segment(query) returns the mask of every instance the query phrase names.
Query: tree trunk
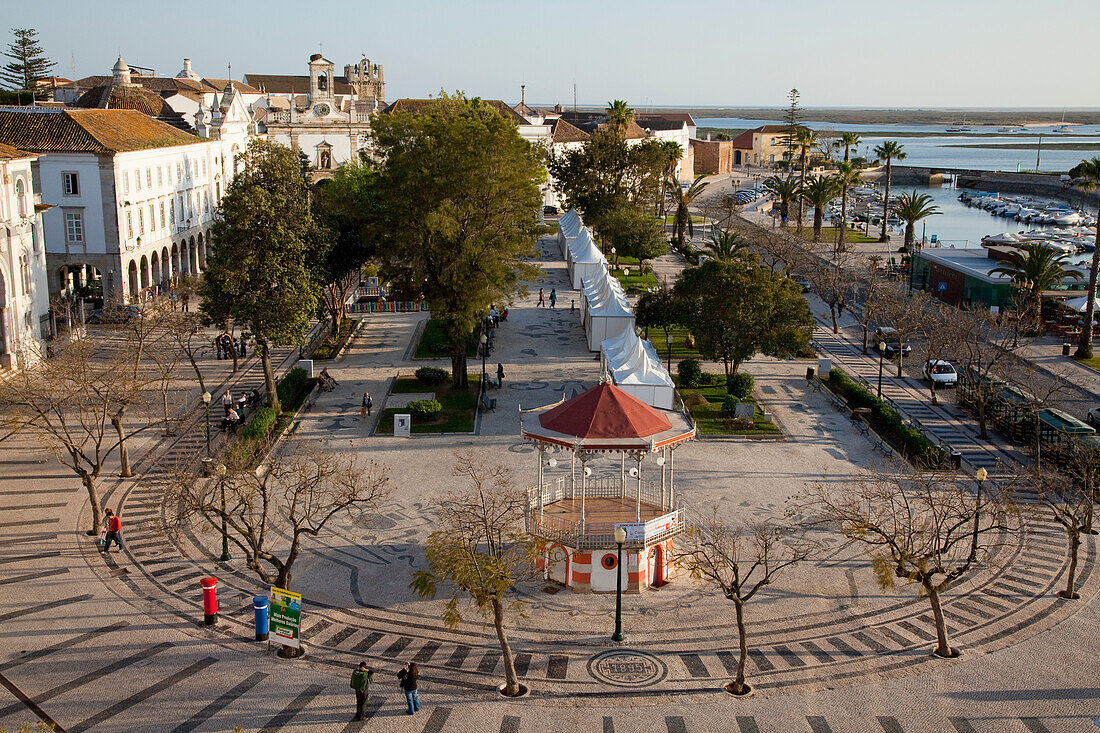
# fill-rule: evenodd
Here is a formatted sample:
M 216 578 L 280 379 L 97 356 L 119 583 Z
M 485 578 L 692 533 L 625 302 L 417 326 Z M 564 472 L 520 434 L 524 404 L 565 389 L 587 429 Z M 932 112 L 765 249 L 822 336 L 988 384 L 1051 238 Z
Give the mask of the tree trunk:
M 886 164 L 886 173 L 883 212 L 883 218 L 881 226 L 880 243 L 890 241 L 887 232 L 887 222 L 889 210 L 889 196 L 890 190 L 892 161 L 887 157 Z
M 1065 589 L 1057 594 L 1066 599 L 1076 599 L 1080 597 L 1075 591 L 1075 579 L 1078 562 L 1079 549 L 1081 544 L 1080 535 L 1080 531 L 1075 528 L 1068 531 L 1069 541 L 1068 553 L 1069 559 L 1069 565 L 1066 576 L 1066 585 Z
M 868 352 L 868 327 L 865 323 L 862 326 L 863 335 L 862 344 L 862 353 L 867 356 Z
M 986 407 L 984 399 L 978 399 L 979 437 L 983 439 L 988 439 L 986 413 Z
M 813 224 L 813 241 L 817 242 L 820 241 L 823 218 L 823 211 L 821 206 L 815 206 Z
M 1075 357 L 1079 359 L 1093 358 L 1092 344 L 1092 323 L 1095 312 L 1095 295 L 1097 286 L 1098 274 L 1100 270 L 1100 219 L 1098 219 L 1096 228 L 1095 247 L 1089 271 L 1088 298 L 1084 324 L 1078 348 L 1075 353 Z
M 268 394 L 269 404 L 275 411 L 276 415 L 282 414 L 282 409 L 277 392 L 277 387 L 271 359 L 269 343 L 267 339 L 257 335 L 256 340 L 257 346 L 260 353 L 261 361 L 264 374 L 265 386 Z
M 934 651 L 940 656 L 947 657 L 953 657 L 954 653 L 949 644 L 945 620 L 939 598 L 939 591 L 929 588 L 926 584 L 925 588 L 928 592 L 928 596 L 933 613 L 936 627 L 937 637 L 937 645 Z
M 111 424 L 115 429 L 118 437 L 118 441 L 120 465 L 120 476 L 126 478 L 133 476 L 130 465 L 128 454 L 128 449 L 125 441 L 126 437 L 122 423 L 122 412 L 111 416 Z
M 452 389 L 461 390 L 468 390 L 467 360 L 466 345 L 465 341 L 452 340 L 451 349 L 452 381 Z M 485 389 L 485 385 L 481 385 L 481 389 Z
M 897 374 L 898 378 L 903 378 L 903 373 L 904 355 L 903 346 L 904 342 L 899 333 L 898 368 L 898 372 Z
M 503 692 L 504 696 L 515 697 L 519 692 L 518 676 L 515 669 L 513 653 L 504 631 L 503 620 L 503 607 L 499 598 L 492 598 L 492 605 L 494 625 L 501 650 L 505 676 L 505 687 Z
M 91 536 L 97 535 L 102 524 L 103 515 L 94 476 L 88 472 L 80 472 L 81 480 L 86 489 L 92 510 L 92 522 L 87 534 Z
M 747 641 L 747 633 L 744 618 L 744 605 L 743 601 L 735 600 L 736 619 L 739 638 L 739 657 L 736 677 L 732 684 L 732 691 L 736 694 L 743 694 L 745 691 L 745 672 L 747 661 L 748 652 Z
M 907 250 L 913 245 L 915 238 L 915 222 L 907 222 L 905 230 L 904 243 Z
M 938 405 L 936 387 L 936 381 L 929 376 L 929 384 L 931 404 L 934 405 Z
M 169 411 L 168 390 L 166 388 L 162 390 L 162 407 L 164 418 L 164 435 L 169 436 L 173 435 Z
M 830 313 L 832 321 L 832 329 L 834 334 L 838 334 L 839 332 L 837 316 L 837 312 L 836 305 L 830 302 Z
M 834 257 L 845 250 L 844 243 L 846 220 L 847 205 L 848 199 L 848 189 L 845 185 L 842 190 L 842 205 L 840 221 L 838 227 L 837 244 Z

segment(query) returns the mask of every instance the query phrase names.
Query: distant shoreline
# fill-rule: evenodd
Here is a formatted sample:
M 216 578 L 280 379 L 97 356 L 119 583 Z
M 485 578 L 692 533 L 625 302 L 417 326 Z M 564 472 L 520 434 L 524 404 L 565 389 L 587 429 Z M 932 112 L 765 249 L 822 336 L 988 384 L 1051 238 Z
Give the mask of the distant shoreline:
M 961 109 L 957 108 L 931 109 L 819 108 L 807 107 L 800 110 L 801 118 L 810 121 L 830 122 L 840 124 L 925 124 L 960 125 L 965 114 L 966 125 L 972 128 L 1009 125 L 1048 126 L 1062 124 L 1063 109 Z M 649 111 L 656 113 L 688 112 L 696 118 L 734 117 L 782 122 L 786 110 L 780 108 L 735 107 L 636 107 L 635 111 L 641 115 Z M 1065 124 L 1100 124 L 1100 109 L 1065 109 Z M 577 107 L 584 111 L 602 111 L 604 107 Z

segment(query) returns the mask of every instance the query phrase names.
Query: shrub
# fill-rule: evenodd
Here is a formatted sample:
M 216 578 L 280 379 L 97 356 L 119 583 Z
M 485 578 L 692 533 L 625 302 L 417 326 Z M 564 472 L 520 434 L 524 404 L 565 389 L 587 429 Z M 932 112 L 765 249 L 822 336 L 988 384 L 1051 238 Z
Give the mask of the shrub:
M 754 421 L 744 418 L 727 418 L 723 420 L 723 425 L 727 431 L 747 431 L 756 429 Z
M 429 420 L 438 416 L 442 411 L 442 404 L 436 400 L 416 400 L 408 403 L 407 408 L 413 417 L 422 420 Z
M 275 410 L 271 407 L 265 407 L 258 410 L 246 426 L 241 435 L 241 439 L 248 440 L 263 439 L 268 435 L 277 417 Z
M 726 396 L 722 404 L 721 413 L 724 418 L 731 419 L 736 418 L 736 409 L 740 399 L 731 394 Z
M 740 400 L 748 400 L 752 395 L 754 384 L 754 378 L 751 374 L 737 372 L 733 374 L 727 379 L 726 386 L 728 392 Z
M 699 407 L 708 404 L 708 400 L 704 395 L 697 393 L 693 393 L 684 397 L 683 400 L 685 406 L 692 407 Z
M 287 404 L 292 403 L 300 391 L 309 379 L 305 370 L 299 367 L 295 367 L 289 371 L 277 385 L 277 392 L 280 404 Z
M 415 375 L 418 381 L 427 386 L 436 386 L 441 384 L 448 380 L 450 376 L 446 370 L 435 367 L 425 366 L 417 369 Z
M 703 372 L 699 375 L 698 384 L 701 386 L 707 386 L 711 385 L 715 383 L 717 379 L 717 375 L 712 374 L 707 372 Z
M 702 372 L 699 360 L 688 358 L 679 362 L 677 368 L 680 384 L 683 387 L 692 388 L 698 386 Z

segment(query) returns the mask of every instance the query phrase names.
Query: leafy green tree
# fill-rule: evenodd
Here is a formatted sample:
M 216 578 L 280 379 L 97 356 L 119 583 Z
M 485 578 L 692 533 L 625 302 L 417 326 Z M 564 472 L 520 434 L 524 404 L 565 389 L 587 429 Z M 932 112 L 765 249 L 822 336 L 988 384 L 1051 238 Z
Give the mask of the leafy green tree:
M 820 240 L 823 221 L 824 209 L 839 192 L 839 187 L 834 176 L 817 176 L 802 188 L 802 199 L 809 203 L 814 208 L 813 229 L 813 238 L 815 242 Z
M 634 110 L 624 100 L 616 100 L 609 102 L 606 111 L 607 123 L 619 138 L 625 137 L 626 132 L 630 124 L 635 118 Z
M 835 179 L 841 191 L 841 216 L 837 235 L 835 253 L 844 252 L 844 240 L 846 232 L 848 193 L 849 189 L 860 185 L 862 179 L 857 169 L 849 162 L 839 163 Z
M 712 260 L 684 271 L 674 288 L 680 316 L 695 338 L 698 350 L 707 360 L 722 361 L 727 379 L 746 360 L 760 353 L 778 358 L 792 357 L 807 346 L 813 326 L 813 319 L 809 307 L 798 286 L 791 280 L 760 265 L 752 258 L 730 261 Z
M 788 106 L 784 114 L 784 119 L 787 129 L 787 133 L 784 140 L 785 148 L 784 159 L 788 166 L 793 162 L 794 154 L 796 147 L 796 135 L 800 126 L 801 112 L 799 105 L 800 93 L 796 88 L 792 88 L 787 94 Z
M 694 201 L 707 186 L 708 182 L 704 181 L 705 176 L 701 175 L 696 177 L 692 184 L 685 189 L 680 186 L 678 182 L 673 179 L 668 182 L 671 190 L 676 207 L 674 223 L 674 237 L 678 246 L 683 246 L 685 230 L 687 230 L 690 236 L 694 236 L 694 230 L 689 208 Z
M 513 655 L 504 626 L 505 612 L 519 607 L 522 603 L 508 599 L 513 587 L 531 573 L 537 549 L 531 537 L 522 530 L 527 496 L 511 481 L 508 469 L 501 465 L 487 468 L 480 466 L 473 453 L 458 454 L 453 475 L 470 480 L 469 489 L 452 491 L 438 501 L 437 530 L 431 533 L 424 549 L 429 569 L 416 572 L 410 587 L 423 598 L 434 598 L 442 587 L 452 594 L 441 616 L 447 628 L 455 628 L 462 620 L 459 604 L 461 596 L 465 596 L 483 618 L 492 620 L 501 650 L 506 682 L 502 691 L 505 696 L 516 696 L 521 692 Z
M 660 328 L 665 336 L 665 343 L 668 350 L 668 359 L 671 364 L 671 347 L 669 343 L 670 331 L 679 324 L 678 303 L 671 289 L 663 287 L 655 290 L 642 293 L 635 306 L 635 318 L 637 324 L 645 329 L 645 338 L 649 338 L 648 332 L 650 328 Z
M 906 222 L 904 243 L 907 250 L 913 245 L 915 238 L 915 224 L 928 216 L 942 214 L 938 206 L 933 203 L 934 199 L 929 194 L 918 194 L 915 190 L 910 193 L 903 193 L 900 197 L 899 204 L 896 208 L 896 212 L 901 219 Z
M 1082 276 L 1071 264 L 1068 254 L 1043 242 L 1029 242 L 1008 253 L 1006 258 L 998 265 L 990 269 L 990 274 L 999 274 L 1008 277 L 1017 288 L 1024 294 L 1028 312 L 1032 318 L 1037 318 L 1041 312 L 1041 297 L 1043 292 L 1051 289 L 1067 279 L 1076 280 Z
M 12 60 L 0 70 L 0 79 L 12 90 L 30 91 L 33 95 L 36 81 L 48 77 L 56 64 L 47 58 L 37 39 L 38 34 L 35 29 L 11 29 L 15 39 L 4 52 L 4 56 Z
M 879 242 L 889 242 L 887 231 L 887 221 L 889 213 L 889 206 L 892 166 L 893 160 L 902 160 L 908 156 L 903 149 L 903 145 L 895 141 L 885 141 L 873 150 L 880 161 L 884 161 L 886 167 L 883 212 Z
M 524 291 L 524 281 L 533 278 L 538 270 L 525 260 L 534 256 L 539 227 L 536 214 L 542 198 L 538 187 L 545 175 L 543 153 L 519 136 L 515 124 L 481 101 L 444 93 L 419 113 L 400 112 L 375 116 L 372 122 L 375 150 L 382 162 L 372 208 L 376 211 L 380 252 L 389 272 L 403 282 L 421 283 L 424 297 L 434 317 L 439 319 L 450 344 L 453 388 L 467 388 L 466 340 L 491 303 L 507 302 Z
M 248 326 L 253 334 L 263 367 L 268 398 L 276 414 L 281 413 L 270 351 L 273 345 L 303 344 L 309 319 L 317 312 L 317 285 L 307 261 L 310 248 L 318 242 L 318 230 L 310 210 L 308 184 L 294 152 L 282 145 L 253 138 L 241 157 L 242 169 L 228 186 L 211 232 L 211 247 L 203 280 L 199 287 L 204 318 L 213 323 L 226 323 L 229 319 Z
M 1085 314 L 1085 323 L 1092 324 L 1095 313 L 1095 298 L 1100 270 L 1100 218 L 1098 218 L 1096 229 L 1095 246 L 1089 270 L 1089 282 L 1087 291 L 1090 296 Z M 1100 184 L 1100 157 L 1094 157 L 1088 160 L 1084 160 L 1070 171 L 1070 175 L 1075 179 L 1078 186 L 1087 191 L 1095 191 Z M 1078 347 L 1075 353 L 1076 358 L 1083 359 L 1092 358 L 1093 354 L 1092 344 L 1093 340 L 1092 328 L 1083 328 Z
M 749 244 L 739 233 L 728 230 L 716 230 L 702 246 L 709 255 L 718 260 L 729 261 L 737 258 L 743 251 L 747 251 Z
M 631 204 L 624 203 L 598 219 L 597 228 L 604 241 L 605 250 L 609 245 L 617 250 L 617 255 L 635 257 L 641 262 L 666 254 L 668 249 L 664 230 L 659 221 Z
M 817 134 L 812 130 L 801 125 L 794 132 L 794 142 L 799 152 L 800 174 L 799 179 L 799 191 L 805 192 L 806 172 L 810 151 L 817 145 Z M 798 198 L 798 216 L 796 231 L 801 232 L 803 225 L 805 196 L 801 194 Z
M 861 141 L 861 136 L 855 132 L 848 131 L 841 134 L 840 141 L 844 148 L 844 162 L 847 163 L 850 159 L 850 150 L 857 147 Z
M 789 202 L 799 193 L 799 186 L 798 181 L 792 178 L 782 178 L 778 176 L 772 176 L 763 181 L 763 188 L 779 201 L 779 210 L 782 229 L 786 227 L 789 216 Z

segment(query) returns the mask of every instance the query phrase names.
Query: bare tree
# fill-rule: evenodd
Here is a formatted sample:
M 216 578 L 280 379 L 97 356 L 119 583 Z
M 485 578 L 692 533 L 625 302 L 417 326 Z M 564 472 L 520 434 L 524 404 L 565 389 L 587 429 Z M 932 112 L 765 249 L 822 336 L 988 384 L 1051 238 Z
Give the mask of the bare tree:
M 202 323 L 197 313 L 173 311 L 165 320 L 168 337 L 182 356 L 186 358 L 195 375 L 199 385 L 200 392 L 206 392 L 205 376 L 199 363 L 200 359 L 207 358 L 212 351 L 211 343 L 202 329 Z
M 797 272 L 809 282 L 811 289 L 830 309 L 833 334 L 839 333 L 838 319 L 854 295 L 857 287 L 857 273 L 855 269 L 855 255 L 850 252 L 840 252 L 831 257 L 826 255 L 820 249 L 802 261 Z
M 246 564 L 262 581 L 285 588 L 289 587 L 293 565 L 300 554 L 303 538 L 320 536 L 325 532 L 330 521 L 339 515 L 353 517 L 379 510 L 392 491 L 386 466 L 355 453 L 337 451 L 322 443 L 311 442 L 302 444 L 258 470 L 241 465 L 228 465 L 212 480 L 188 471 L 176 471 L 168 488 L 169 506 L 175 507 L 171 525 L 178 532 L 197 519 L 213 530 L 220 531 L 224 520 L 228 537 L 243 553 Z M 225 504 L 220 500 L 224 488 Z
M 675 554 L 678 562 L 695 580 L 716 585 L 725 598 L 733 602 L 739 638 L 739 657 L 736 678 L 724 687 L 730 694 L 743 695 L 751 691 L 744 678 L 748 654 L 748 638 L 745 617 L 745 606 L 763 586 L 770 584 L 782 571 L 807 557 L 811 548 L 799 532 L 764 521 L 736 524 L 720 520 L 716 505 L 707 520 L 696 525 L 685 536 Z
M 849 309 L 861 327 L 862 331 L 862 354 L 868 354 L 868 338 L 869 330 L 877 321 L 878 316 L 875 307 L 878 301 L 878 294 L 883 282 L 880 271 L 882 257 L 878 255 L 871 255 L 862 267 L 857 266 L 853 268 L 856 279 L 855 288 L 858 294 L 858 299 L 863 302 L 860 307 Z
M 965 308 L 958 309 L 948 324 L 952 330 L 951 348 L 955 353 L 957 362 L 963 365 L 957 389 L 958 403 L 965 408 L 972 409 L 978 419 L 980 438 L 987 438 L 989 408 L 1005 388 L 998 374 L 1006 369 L 1013 359 L 1013 344 L 1016 340 L 1016 328 L 1002 326 L 999 318 L 980 306 L 971 309 Z
M 853 483 L 840 486 L 818 484 L 797 495 L 795 504 L 809 522 L 838 525 L 849 542 L 862 544 L 869 555 L 877 582 L 883 590 L 894 588 L 899 579 L 906 584 L 918 584 L 920 594 L 928 596 L 937 632 L 936 654 L 947 658 L 959 655 L 950 645 L 940 595 L 978 566 L 989 563 L 999 549 L 1018 531 L 1020 514 L 1003 487 L 994 491 L 971 490 L 972 480 L 961 475 L 916 471 L 876 471 L 866 472 Z
M 876 296 L 871 307 L 880 325 L 895 329 L 898 341 L 897 356 L 898 360 L 897 375 L 901 379 L 904 375 L 905 348 L 911 337 L 921 334 L 927 315 L 924 307 L 928 296 L 911 294 L 903 283 L 887 282 L 881 284 L 876 290 Z
M 761 257 L 761 261 L 773 271 L 788 272 L 801 270 L 799 266 L 806 258 L 806 252 L 791 240 L 784 232 L 747 224 L 738 227 L 738 231 L 743 233 L 750 242 L 755 252 Z
M 522 579 L 533 576 L 537 549 L 533 539 L 522 530 L 526 494 L 514 485 L 508 469 L 502 465 L 482 467 L 472 453 L 459 453 L 456 458 L 454 475 L 470 482 L 470 488 L 453 491 L 440 498 L 439 529 L 430 535 L 425 550 L 429 570 L 417 571 L 410 586 L 422 597 L 433 598 L 444 584 L 453 592 L 442 615 L 444 623 L 452 629 L 461 621 L 459 595 L 465 595 L 483 617 L 492 620 L 503 657 L 505 677 L 504 696 L 515 696 L 521 693 L 513 655 L 504 628 L 505 610 L 519 607 L 520 601 L 509 601 L 510 591 Z
M 931 404 L 938 405 L 937 384 L 932 377 L 932 364 L 938 361 L 947 361 L 957 353 L 955 341 L 957 334 L 953 320 L 958 317 L 959 311 L 926 293 L 918 291 L 913 294 L 921 306 L 922 316 L 919 320 L 918 334 L 922 343 L 924 364 L 922 370 L 928 382 Z
M 1061 455 L 1062 472 L 1048 470 L 1033 473 L 1030 480 L 1036 491 L 1041 505 L 1062 528 L 1066 535 L 1068 565 L 1065 589 L 1056 592 L 1060 597 L 1072 600 L 1080 598 L 1075 587 L 1080 548 L 1084 537 L 1093 533 L 1098 473 L 1100 475 L 1100 448 L 1094 442 L 1074 441 Z

